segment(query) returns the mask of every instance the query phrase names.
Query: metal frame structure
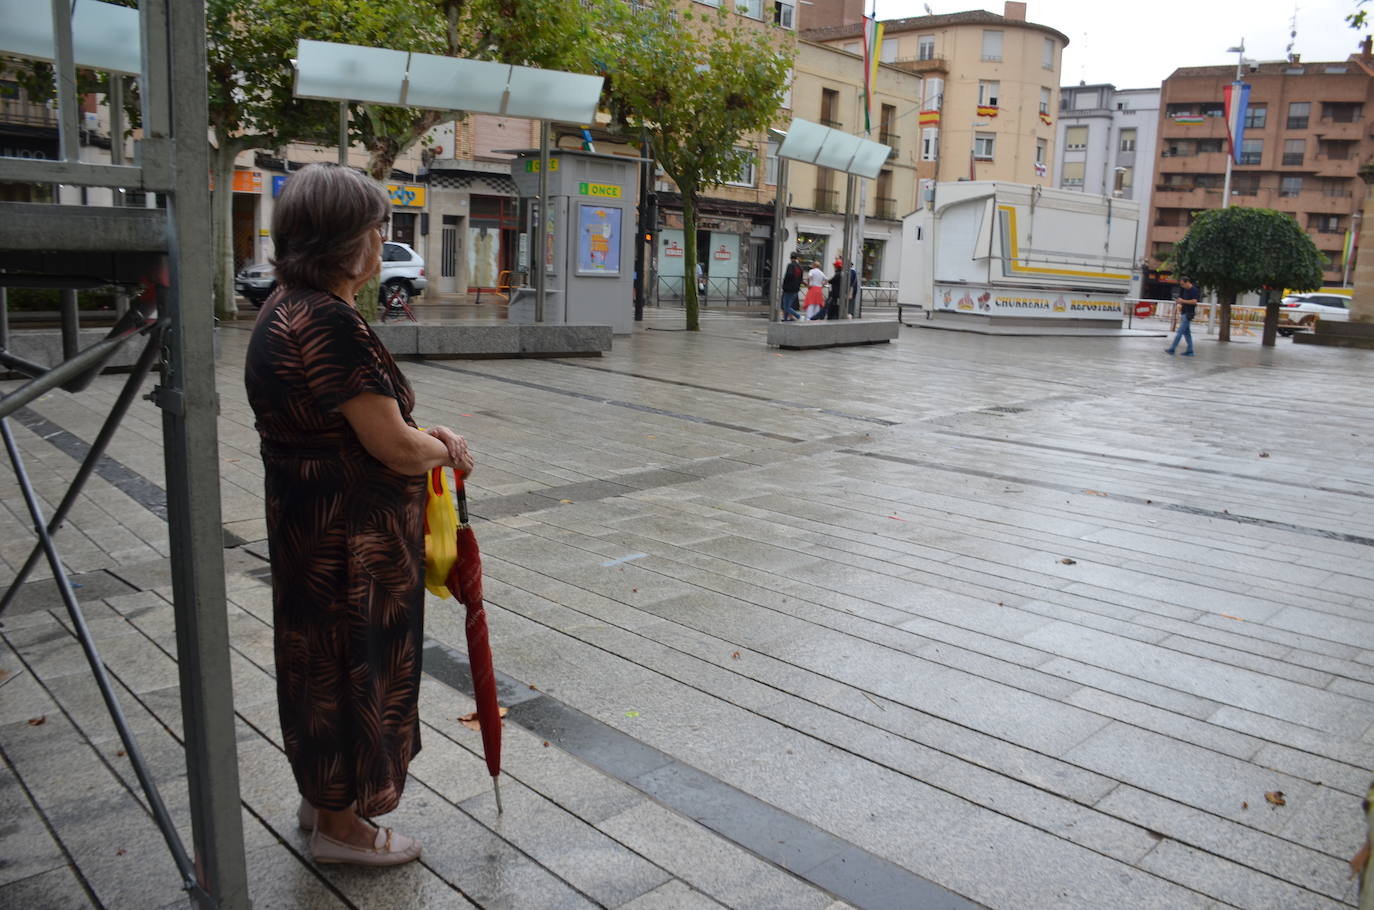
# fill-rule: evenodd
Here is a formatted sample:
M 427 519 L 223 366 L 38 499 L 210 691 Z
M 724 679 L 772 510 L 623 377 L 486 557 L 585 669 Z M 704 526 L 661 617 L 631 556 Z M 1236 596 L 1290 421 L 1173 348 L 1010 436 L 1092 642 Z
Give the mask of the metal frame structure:
M 64 361 L 50 370 L 0 350 L 0 364 L 33 378 L 0 400 L 0 430 L 35 527 L 38 545 L 0 604 L 7 606 L 41 553 L 46 556 L 94 676 L 188 892 L 200 907 L 236 910 L 249 907 L 240 804 L 225 602 L 214 376 L 209 209 L 205 17 L 203 4 L 164 0 L 141 0 L 137 12 L 139 45 L 143 133 L 132 164 L 98 164 L 79 161 L 76 65 L 121 71 L 78 56 L 90 51 L 73 37 L 73 18 L 112 14 L 108 4 L 51 0 L 50 50 L 5 47 L 3 51 L 52 60 L 58 85 L 60 161 L 0 158 L 0 181 L 131 188 L 163 195 L 165 210 L 0 203 L 0 285 L 35 282 L 71 289 L 99 283 L 156 285 L 156 319 L 148 306 L 131 308 L 106 338 L 78 353 L 75 294 L 64 292 Z M 52 540 L 156 359 L 161 379 L 150 397 L 162 411 L 174 610 L 194 856 L 188 855 L 132 736 Z M 81 389 L 117 349 L 140 335 L 148 336 L 145 349 L 67 493 L 51 518 L 45 521 L 8 424 L 8 415 L 52 388 Z M 14 269 L 43 274 L 17 276 Z
M 782 140 L 778 151 L 779 169 L 775 202 L 773 268 L 769 286 L 770 321 L 779 321 L 780 313 L 776 306 L 782 273 L 782 238 L 787 187 L 787 160 L 794 160 L 843 172 L 847 177 L 842 249 L 845 262 L 841 274 L 840 301 L 849 301 L 850 268 L 854 266 L 852 241 L 856 184 L 859 178 L 874 179 L 892 151 L 889 146 L 799 118 L 793 118 L 787 131 L 770 128 L 769 133 Z M 857 302 L 856 318 L 862 315 L 861 302 Z

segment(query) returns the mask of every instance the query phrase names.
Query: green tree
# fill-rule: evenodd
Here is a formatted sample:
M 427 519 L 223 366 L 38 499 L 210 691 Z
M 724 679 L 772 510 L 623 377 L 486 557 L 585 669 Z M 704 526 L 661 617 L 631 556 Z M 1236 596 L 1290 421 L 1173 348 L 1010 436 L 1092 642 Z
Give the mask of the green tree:
M 742 139 L 769 126 L 780 107 L 795 53 L 794 45 L 779 46 L 776 30 L 750 27 L 751 23 L 722 7 L 713 14 L 698 14 L 664 2 L 631 6 L 622 0 L 608 0 L 603 9 L 604 32 L 609 38 L 601 51 L 600 68 L 607 79 L 606 97 L 615 119 L 635 133 L 646 131 L 659 166 L 676 185 L 682 197 L 687 330 L 699 330 L 699 303 L 694 275 L 698 258 L 696 239 L 697 208 L 701 192 L 737 176 L 744 162 L 737 147 Z
M 1268 209 L 1238 207 L 1199 212 L 1184 238 L 1175 246 L 1169 265 L 1175 275 L 1190 275 L 1199 286 L 1216 291 L 1221 307 L 1219 341 L 1229 341 L 1231 309 L 1239 294 L 1267 289 L 1282 292 L 1284 288 L 1302 291 L 1320 288 L 1326 259 L 1290 214 Z M 1273 345 L 1277 325 L 1278 295 L 1267 295 L 1263 344 Z

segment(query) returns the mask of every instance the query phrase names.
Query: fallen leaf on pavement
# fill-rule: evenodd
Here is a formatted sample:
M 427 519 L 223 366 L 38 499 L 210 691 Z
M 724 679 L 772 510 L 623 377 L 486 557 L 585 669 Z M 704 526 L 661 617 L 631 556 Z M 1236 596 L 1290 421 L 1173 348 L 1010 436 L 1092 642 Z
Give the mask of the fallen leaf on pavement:
M 1236 621 L 1246 621 L 1241 617 L 1224 613 L 1220 615 L 1224 618 Z
M 1242 805 L 1242 809 L 1244 810 L 1248 810 L 1248 802 L 1243 801 Z
M 7 678 L 11 675 L 11 671 L 0 669 L 0 682 Z
M 570 499 L 560 499 L 560 503 L 565 504 L 573 504 L 574 501 Z
M 1083 492 L 1087 494 L 1092 495 L 1104 497 L 1109 495 L 1106 493 L 1090 489 L 1085 489 Z
M 1259 455 L 1260 458 L 1266 458 L 1270 457 L 1269 453 L 1267 452 L 1260 452 Z
M 542 742 L 542 746 L 546 748 L 550 745 L 549 741 L 545 740 Z
M 1071 558 L 1066 557 L 1059 560 L 1060 563 L 1066 565 L 1074 565 L 1077 561 Z
M 1271 804 L 1275 806 L 1283 806 L 1287 804 L 1282 791 L 1270 791 L 1265 793 L 1265 799 Z
M 126 752 L 122 749 L 116 751 L 116 757 L 126 757 Z
M 459 717 L 458 720 L 463 726 L 476 731 L 480 731 L 481 727 L 477 712 L 475 712 Z M 505 707 L 499 707 L 499 716 L 502 718 L 506 717 L 509 709 Z
M 121 856 L 126 855 L 127 851 L 125 848 L 121 848 L 116 851 L 116 856 Z
M 736 650 L 731 654 L 731 658 L 736 660 L 740 659 L 741 655 L 740 651 Z
M 46 716 L 37 716 L 39 717 L 30 718 L 27 722 L 29 726 L 40 726 L 46 723 Z
M 626 717 L 634 718 L 639 716 L 640 712 L 633 710 L 624 712 Z

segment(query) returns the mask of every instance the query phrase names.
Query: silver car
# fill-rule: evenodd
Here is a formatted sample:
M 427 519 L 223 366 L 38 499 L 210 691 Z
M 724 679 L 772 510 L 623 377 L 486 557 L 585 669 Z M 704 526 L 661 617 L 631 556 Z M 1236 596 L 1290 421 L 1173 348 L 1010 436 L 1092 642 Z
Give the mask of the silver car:
M 386 241 L 383 246 L 382 255 L 380 301 L 403 299 L 407 302 L 413 297 L 421 294 L 427 285 L 424 260 L 411 246 L 397 241 Z M 235 290 L 256 306 L 260 306 L 276 286 L 275 272 L 271 263 L 258 263 L 243 268 L 235 276 Z

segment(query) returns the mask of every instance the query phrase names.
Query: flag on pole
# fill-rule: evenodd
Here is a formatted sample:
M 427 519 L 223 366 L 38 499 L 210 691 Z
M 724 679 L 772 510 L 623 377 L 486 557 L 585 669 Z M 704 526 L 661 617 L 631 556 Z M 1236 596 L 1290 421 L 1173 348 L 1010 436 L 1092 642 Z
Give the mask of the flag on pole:
M 918 119 L 921 126 L 939 126 L 941 118 L 940 110 L 924 110 L 919 112 Z
M 595 152 L 592 136 L 589 130 L 585 128 L 582 131 L 583 142 L 582 143 L 582 150 L 589 152 Z
M 1043 124 L 1047 125 L 1047 126 L 1052 124 L 1052 119 L 1048 113 L 1044 111 L 1039 111 L 1039 118 Z
M 1234 82 L 1224 87 L 1224 111 L 1233 160 L 1237 163 L 1241 163 L 1241 153 L 1243 141 L 1244 124 L 1248 105 L 1250 85 L 1240 82 Z
M 1358 241 L 1358 233 L 1350 229 L 1346 229 L 1342 252 L 1342 264 L 1344 268 L 1349 265 Z
M 1044 162 L 1038 161 L 1034 163 L 1034 168 L 1036 176 L 1043 177 L 1047 176 L 1047 166 Z
M 993 118 L 997 116 L 999 108 L 995 105 L 983 105 L 981 104 L 976 106 L 976 113 L 978 117 L 982 117 Z
M 864 30 L 864 117 L 865 133 L 871 133 L 872 94 L 876 88 L 877 67 L 880 57 L 884 24 L 869 16 L 865 15 L 863 22 Z

